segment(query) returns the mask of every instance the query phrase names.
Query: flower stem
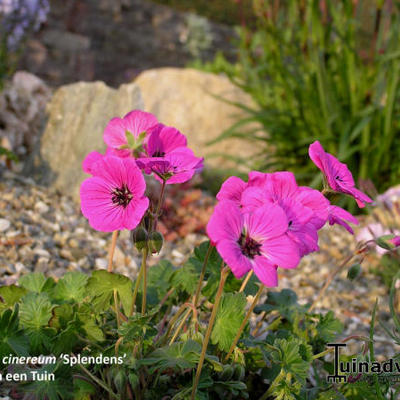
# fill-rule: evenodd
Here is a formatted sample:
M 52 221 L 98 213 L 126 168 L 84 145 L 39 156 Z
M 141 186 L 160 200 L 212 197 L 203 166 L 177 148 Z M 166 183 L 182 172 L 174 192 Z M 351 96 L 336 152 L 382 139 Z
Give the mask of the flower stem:
M 180 332 L 189 315 L 193 310 L 190 308 L 188 308 L 188 309 L 182 318 L 182 320 L 178 326 L 174 334 L 169 343 L 169 345 L 172 345 L 175 340 Z
M 113 258 L 116 245 L 116 242 L 118 234 L 119 231 L 117 230 L 115 231 L 114 231 L 112 235 L 112 239 L 108 254 L 108 272 L 112 272 L 113 266 L 112 267 L 113 262 Z
M 167 181 L 163 180 L 161 188 L 161 190 L 157 206 L 155 213 L 155 217 L 153 221 L 152 227 L 152 231 L 155 231 L 157 226 L 157 222 L 159 217 L 159 212 L 160 214 L 161 207 L 163 200 L 165 190 L 166 182 Z
M 143 269 L 143 274 L 142 272 L 143 277 L 143 281 L 142 300 L 142 311 L 141 309 L 142 314 L 145 314 L 146 310 L 147 290 L 147 267 L 146 265 L 148 253 L 148 248 L 147 246 L 143 249 L 142 262 L 141 269 Z
M 208 262 L 209 257 L 212 251 L 213 246 L 211 242 L 212 241 L 210 241 L 208 249 L 204 259 L 202 267 L 201 272 L 193 301 L 193 304 L 196 309 L 197 307 L 200 293 L 205 273 L 205 272 Z
M 113 292 L 114 298 L 114 307 L 116 316 L 117 324 L 118 330 L 120 326 L 120 320 L 119 307 L 118 300 L 117 291 L 115 288 Z
M 251 269 L 242 283 L 242 284 L 239 290 L 239 294 L 241 291 L 242 293 L 245 288 L 247 284 L 253 273 L 253 270 Z
M 233 342 L 230 348 L 228 353 L 225 358 L 226 362 L 232 353 L 236 345 L 239 340 L 242 333 L 260 297 L 264 288 L 264 284 L 261 284 L 259 289 L 255 297 L 254 298 L 252 303 L 244 319 L 241 324 Z
M 144 251 L 146 250 L 143 250 L 142 263 L 140 268 L 139 273 L 136 280 L 134 290 L 132 301 L 131 311 L 131 315 L 133 315 L 133 311 L 134 312 L 137 295 L 140 283 L 142 279 L 144 267 L 143 269 L 144 262 L 143 264 L 144 258 Z M 144 248 L 147 249 L 147 248 L 148 247 Z
M 210 318 L 207 329 L 204 339 L 201 353 L 195 377 L 195 381 L 193 385 L 191 396 L 191 400 L 195 400 L 196 393 L 205 357 L 207 348 L 211 333 L 215 320 L 218 308 L 223 291 L 224 285 L 229 272 L 229 267 L 225 267 L 221 269 L 221 275 L 218 290 L 216 294 L 215 301 Z

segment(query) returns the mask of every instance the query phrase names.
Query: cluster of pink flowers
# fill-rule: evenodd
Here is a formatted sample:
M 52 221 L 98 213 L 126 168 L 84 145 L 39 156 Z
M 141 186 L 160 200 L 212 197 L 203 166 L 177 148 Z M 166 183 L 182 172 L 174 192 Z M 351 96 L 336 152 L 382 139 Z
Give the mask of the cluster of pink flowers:
M 236 177 L 231 177 L 224 182 L 217 196 L 218 203 L 207 227 L 208 234 L 224 261 L 231 269 L 236 278 L 241 278 L 251 269 L 265 286 L 276 286 L 278 282 L 277 268 L 295 268 L 302 257 L 318 249 L 318 232 L 327 222 L 344 226 L 349 232 L 354 233 L 347 222 L 358 224 L 357 219 L 344 209 L 330 204 L 329 200 L 320 192 L 311 188 L 297 185 L 294 175 L 290 172 L 261 173 L 254 171 L 249 173 L 247 183 Z M 319 142 L 314 142 L 309 149 L 310 157 L 323 173 L 331 190 L 353 196 L 360 207 L 373 200 L 354 187 L 354 180 L 346 165 L 340 162 L 330 154 L 325 152 Z
M 203 159 L 196 157 L 191 149 L 187 147 L 187 138 L 176 129 L 159 123 L 154 115 L 135 109 L 122 118 L 113 118 L 106 127 L 103 136 L 104 141 L 108 147 L 105 155 L 95 152 L 89 153 L 82 165 L 84 171 L 93 176 L 83 181 L 80 190 L 82 212 L 94 229 L 108 232 L 125 229 L 134 229 L 141 221 L 149 206 L 149 201 L 145 194 L 146 186 L 143 173 L 152 174 L 156 179 L 165 184 L 183 183 L 192 178 L 194 174 L 203 168 Z

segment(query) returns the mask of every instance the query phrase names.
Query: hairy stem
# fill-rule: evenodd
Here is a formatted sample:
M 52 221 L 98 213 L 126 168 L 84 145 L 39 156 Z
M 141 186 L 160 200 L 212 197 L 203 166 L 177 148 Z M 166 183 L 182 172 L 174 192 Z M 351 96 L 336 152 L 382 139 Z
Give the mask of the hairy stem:
M 193 301 L 193 304 L 196 309 L 198 304 L 201 288 L 203 281 L 209 257 L 211 253 L 213 246 L 210 241 L 208 249 L 204 259 L 201 272 Z
M 143 280 L 142 301 L 142 311 L 141 309 L 142 314 L 145 314 L 146 310 L 147 290 L 147 265 L 146 267 L 148 252 L 148 247 L 146 246 L 143 251 L 141 268 L 143 271 L 142 276 L 143 274 Z
M 152 227 L 152 231 L 155 231 L 156 229 L 159 216 L 163 200 L 165 190 L 166 182 L 164 179 L 161 188 L 161 190 L 157 206 L 155 213 L 155 217 L 153 221 Z
M 117 291 L 115 288 L 113 292 L 114 302 L 114 307 L 116 316 L 117 324 L 118 330 L 120 326 L 120 316 L 119 309 L 118 298 Z
M 247 275 L 243 282 L 242 283 L 242 284 L 239 290 L 239 293 L 243 292 L 245 288 L 253 273 L 253 270 L 250 270 Z
M 221 275 L 218 289 L 210 318 L 207 329 L 204 339 L 201 353 L 196 373 L 191 395 L 191 400 L 195 400 L 197 389 L 198 384 L 200 379 L 202 369 L 205 357 L 207 348 L 211 333 L 215 320 L 218 308 L 223 291 L 224 285 L 229 272 L 229 267 L 225 267 L 221 269 Z
M 117 230 L 113 232 L 112 237 L 111 243 L 108 254 L 108 272 L 112 272 L 113 266 L 113 258 L 116 245 L 116 242 L 118 234 L 119 231 Z
M 257 304 L 260 297 L 264 288 L 264 284 L 261 284 L 259 289 L 256 295 L 253 300 L 252 304 L 247 312 L 245 317 L 241 324 L 233 342 L 225 358 L 225 361 L 228 360 L 241 336 L 242 333 L 256 305 Z
M 175 332 L 169 343 L 169 345 L 172 345 L 182 329 L 188 317 L 192 311 L 191 307 L 190 309 L 189 307 L 188 309 L 182 318 L 182 319 Z

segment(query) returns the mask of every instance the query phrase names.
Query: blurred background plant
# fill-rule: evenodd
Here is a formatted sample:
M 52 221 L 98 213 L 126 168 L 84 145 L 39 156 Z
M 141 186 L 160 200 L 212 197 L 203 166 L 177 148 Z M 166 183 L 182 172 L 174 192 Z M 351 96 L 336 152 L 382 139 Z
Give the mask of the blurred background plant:
M 380 277 L 388 288 L 390 288 L 394 278 L 400 271 L 400 254 L 398 249 L 389 249 L 378 239 L 387 235 L 400 235 L 400 186 L 398 185 L 391 188 L 382 194 L 376 197 L 375 205 L 366 219 L 363 227 L 357 232 L 356 239 L 359 242 L 369 242 L 370 251 L 366 255 L 367 260 L 366 264 L 371 267 L 371 271 Z
M 213 64 L 203 65 L 203 69 L 218 73 L 223 72 L 254 98 L 257 107 L 251 108 L 236 104 L 248 113 L 248 117 L 243 119 L 221 134 L 216 141 L 231 137 L 237 137 L 254 142 L 260 149 L 258 158 L 251 160 L 253 168 L 267 171 L 285 169 L 293 169 L 301 181 L 317 185 L 318 181 L 312 179 L 316 170 L 307 157 L 308 145 L 316 139 L 320 140 L 329 152 L 337 155 L 341 161 L 346 162 L 357 180 L 369 178 L 376 183 L 378 191 L 383 191 L 400 179 L 399 93 L 400 43 L 398 39 L 400 26 L 399 3 L 389 0 L 363 1 L 343 0 L 275 1 L 253 0 L 253 11 L 257 18 L 256 23 L 239 28 L 238 61 L 234 66 L 219 55 Z M 261 128 L 254 128 L 254 122 L 258 122 Z
M 20 54 L 23 48 L 25 42 L 29 35 L 38 30 L 45 21 L 49 10 L 49 4 L 48 0 L 0 0 L 0 91 L 3 87 L 5 79 L 13 73 Z
M 190 13 L 186 18 L 186 29 L 180 39 L 185 45 L 187 50 L 191 56 L 197 59 L 201 59 L 204 52 L 208 50 L 211 46 L 213 41 L 213 36 L 210 23 L 207 18 Z

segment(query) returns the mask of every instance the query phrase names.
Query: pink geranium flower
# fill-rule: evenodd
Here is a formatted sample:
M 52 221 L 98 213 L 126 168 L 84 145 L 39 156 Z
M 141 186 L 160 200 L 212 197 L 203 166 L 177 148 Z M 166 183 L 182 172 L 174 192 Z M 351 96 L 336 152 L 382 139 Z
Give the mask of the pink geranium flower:
M 155 126 L 158 122 L 155 116 L 150 113 L 138 110 L 133 110 L 127 114 L 122 118 L 114 118 L 110 120 L 104 131 L 103 138 L 105 143 L 111 148 L 117 151 L 118 156 L 128 156 L 132 149 L 140 148 L 143 141 L 148 134 L 149 130 Z
M 389 242 L 391 242 L 395 247 L 399 247 L 400 245 L 400 236 L 396 236 L 389 240 Z
M 201 158 L 195 157 L 192 150 L 186 147 L 180 147 L 166 154 L 162 157 L 154 157 L 140 158 L 136 160 L 138 166 L 148 174 L 154 173 L 154 177 L 161 182 L 165 181 L 166 184 L 172 184 L 183 183 L 191 179 L 195 173 L 200 171 L 203 166 L 203 159 Z
M 167 154 L 178 148 L 187 146 L 187 141 L 186 137 L 175 128 L 166 126 L 160 123 L 151 129 L 144 147 L 146 153 L 145 157 L 163 157 Z
M 133 229 L 139 224 L 147 209 L 149 204 L 148 198 L 144 196 L 146 185 L 142 174 L 136 164 L 134 159 L 128 158 L 120 158 L 113 156 L 98 156 L 99 152 L 96 156 L 92 154 L 91 158 L 95 160 L 88 169 L 94 176 L 83 181 L 80 188 L 81 208 L 83 215 L 89 220 L 89 224 L 96 230 L 108 232 L 125 229 Z
M 249 179 L 248 183 L 236 177 L 232 177 L 226 180 L 217 195 L 217 200 L 229 200 L 233 201 L 245 212 L 250 212 L 255 210 L 265 204 L 271 203 L 275 203 L 282 207 L 286 214 L 289 226 L 287 234 L 290 238 L 296 242 L 299 248 L 301 257 L 311 252 L 318 250 L 318 238 L 317 231 L 327 222 L 329 201 L 319 192 L 313 189 L 304 187 L 298 187 L 294 175 L 286 171 L 266 174 L 255 171 L 249 172 Z
M 316 141 L 309 146 L 309 155 L 314 163 L 324 174 L 329 185 L 334 191 L 344 193 L 353 196 L 360 208 L 364 207 L 366 202 L 367 204 L 373 201 L 365 194 L 356 188 L 355 187 L 355 183 L 353 177 L 346 164 L 342 163 L 332 155 L 325 152 L 319 141 Z
M 359 223 L 357 219 L 352 214 L 338 206 L 331 205 L 330 207 L 329 205 L 329 214 L 328 218 L 330 226 L 331 225 L 338 224 L 344 227 L 349 233 L 354 234 L 354 232 L 350 225 L 346 222 L 350 222 L 357 225 Z
M 218 252 L 237 278 L 241 278 L 245 274 L 252 269 L 261 282 L 267 286 L 277 286 L 278 281 L 277 272 L 277 266 L 284 268 L 295 268 L 299 262 L 299 255 L 297 247 L 285 234 L 288 228 L 288 223 L 286 215 L 282 208 L 274 204 L 267 204 L 250 213 L 242 213 L 236 204 L 231 201 L 222 201 L 216 206 L 213 214 L 207 226 L 207 231 L 210 238 L 216 245 Z

